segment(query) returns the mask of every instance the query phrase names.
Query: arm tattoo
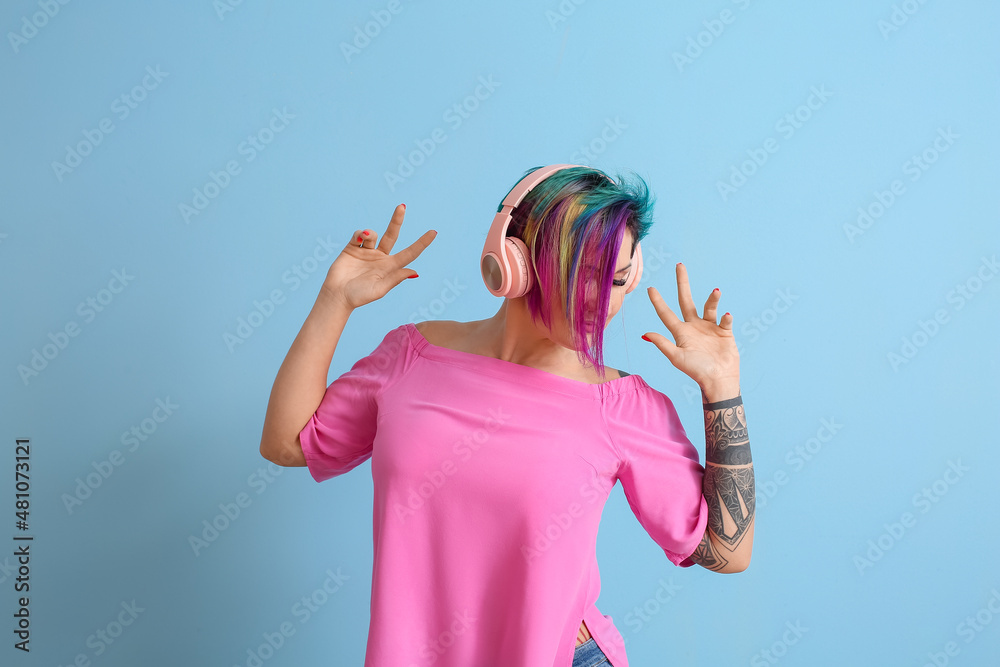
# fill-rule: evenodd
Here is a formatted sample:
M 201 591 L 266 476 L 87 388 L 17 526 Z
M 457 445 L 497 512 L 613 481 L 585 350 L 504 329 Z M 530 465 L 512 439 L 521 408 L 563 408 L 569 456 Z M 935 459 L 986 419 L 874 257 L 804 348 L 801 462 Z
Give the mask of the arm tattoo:
M 708 569 L 716 571 L 724 568 L 729 562 L 713 547 L 707 529 L 699 545 L 691 556 L 691 560 L 699 564 Z
M 755 506 L 753 473 L 751 469 L 731 468 L 713 465 L 709 463 L 706 468 L 703 486 L 709 510 L 708 528 L 728 547 L 734 549 L 738 546 L 754 515 Z
M 740 550 L 741 543 L 752 523 L 755 512 L 755 482 L 742 396 L 736 398 L 703 405 L 706 431 L 706 462 L 703 483 L 703 494 L 708 505 L 708 527 L 701 543 L 690 558 L 708 569 L 720 570 L 729 562 L 713 544 L 710 533 L 714 533 L 715 541 L 733 552 Z M 751 545 L 748 541 L 742 550 L 749 549 Z
M 706 461 L 726 465 L 737 465 L 748 464 L 752 462 L 744 410 L 741 396 L 737 398 L 704 405 L 706 436 Z

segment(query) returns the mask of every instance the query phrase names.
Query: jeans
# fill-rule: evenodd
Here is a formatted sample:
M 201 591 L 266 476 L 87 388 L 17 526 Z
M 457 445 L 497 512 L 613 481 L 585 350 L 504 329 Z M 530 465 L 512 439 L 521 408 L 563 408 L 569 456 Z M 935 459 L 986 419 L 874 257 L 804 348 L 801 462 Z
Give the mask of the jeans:
M 572 667 L 614 667 L 599 647 L 594 639 L 591 638 L 576 647 L 573 660 Z

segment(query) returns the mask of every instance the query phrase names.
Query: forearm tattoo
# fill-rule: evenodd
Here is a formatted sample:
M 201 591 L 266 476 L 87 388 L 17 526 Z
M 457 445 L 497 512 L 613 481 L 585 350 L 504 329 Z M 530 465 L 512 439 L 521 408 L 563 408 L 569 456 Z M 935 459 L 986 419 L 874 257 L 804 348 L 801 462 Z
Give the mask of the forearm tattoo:
M 702 492 L 708 504 L 708 528 L 721 545 L 732 551 L 737 551 L 753 520 L 755 509 L 755 484 L 749 440 L 742 398 L 738 395 L 735 399 L 703 404 L 706 430 L 706 461 Z M 707 530 L 702 542 L 692 555 L 691 559 L 709 569 L 720 570 L 729 562 L 713 545 Z
M 748 464 L 752 462 L 742 397 L 739 396 L 733 399 L 703 405 L 706 431 L 706 461 L 717 464 L 732 465 Z
M 708 569 L 717 571 L 724 568 L 729 562 L 713 547 L 708 531 L 706 531 L 700 543 L 694 552 L 690 557 L 692 561 L 699 564 Z

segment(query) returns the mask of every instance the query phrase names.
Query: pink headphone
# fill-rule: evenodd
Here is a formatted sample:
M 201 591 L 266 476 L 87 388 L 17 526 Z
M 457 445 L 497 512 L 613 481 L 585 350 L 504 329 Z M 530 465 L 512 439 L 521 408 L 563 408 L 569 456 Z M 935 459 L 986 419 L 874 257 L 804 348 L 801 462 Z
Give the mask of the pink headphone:
M 481 272 L 485 283 L 490 292 L 496 296 L 514 298 L 524 296 L 534 285 L 534 270 L 531 264 L 530 253 L 525 243 L 519 238 L 505 236 L 514 209 L 531 189 L 550 175 L 562 169 L 584 165 L 556 164 L 540 168 L 527 175 L 514 186 L 499 206 L 486 239 L 481 257 Z M 625 284 L 626 293 L 631 292 L 640 281 L 642 270 L 641 244 L 637 243 L 632 263 Z

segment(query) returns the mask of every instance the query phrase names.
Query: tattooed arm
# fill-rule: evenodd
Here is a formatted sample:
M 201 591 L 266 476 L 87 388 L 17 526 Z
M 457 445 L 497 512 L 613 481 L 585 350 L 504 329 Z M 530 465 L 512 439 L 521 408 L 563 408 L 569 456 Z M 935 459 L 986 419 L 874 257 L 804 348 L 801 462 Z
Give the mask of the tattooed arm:
M 755 482 L 744 408 L 739 389 L 702 392 L 706 434 L 706 461 L 702 492 L 708 504 L 708 524 L 702 541 L 691 556 L 692 561 L 710 570 L 722 573 L 742 572 L 749 565 L 753 541 L 755 506 Z M 723 395 L 736 397 L 719 400 Z

